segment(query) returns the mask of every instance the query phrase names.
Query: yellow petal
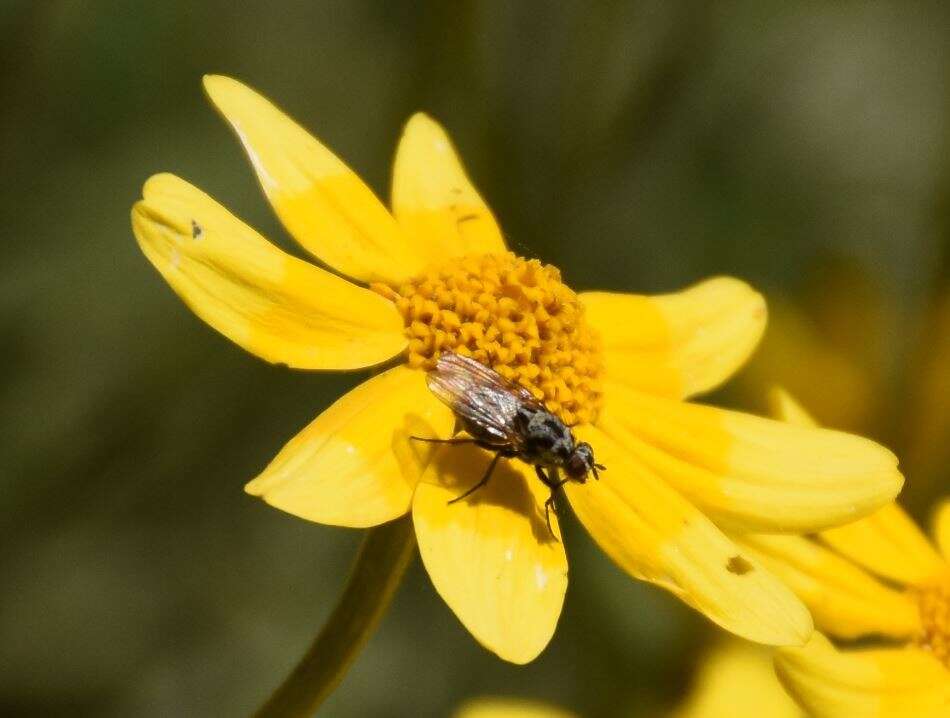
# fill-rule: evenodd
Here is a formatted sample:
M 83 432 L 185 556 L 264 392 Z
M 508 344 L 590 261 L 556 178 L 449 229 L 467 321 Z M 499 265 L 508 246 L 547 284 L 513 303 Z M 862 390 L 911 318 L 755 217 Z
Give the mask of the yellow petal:
M 890 503 L 864 519 L 842 526 L 821 532 L 820 538 L 838 552 L 875 573 L 898 582 L 913 585 L 923 583 L 944 568 L 945 563 L 913 520 L 895 503 Z
M 288 231 L 312 254 L 340 272 L 366 282 L 377 281 L 399 283 L 422 272 L 427 260 L 412 244 L 386 209 L 367 186 L 338 158 L 304 129 L 262 96 L 236 80 L 224 76 L 208 75 L 204 79 L 205 89 L 213 103 L 233 128 L 249 156 L 265 194 Z
M 800 705 L 816 718 L 945 718 L 950 714 L 950 672 L 932 656 L 922 651 L 910 648 L 860 651 L 839 651 L 817 632 L 806 647 L 777 650 L 775 659 L 776 669 L 780 679 Z
M 673 714 L 673 718 L 803 718 L 803 713 L 785 692 L 774 674 L 771 652 L 759 646 L 738 641 L 728 641 L 702 659 L 695 685 L 685 703 Z
M 643 394 L 612 383 L 605 386 L 605 405 L 597 423 L 717 521 L 736 529 L 766 532 L 808 532 L 862 517 L 893 498 L 899 492 L 903 480 L 896 467 L 897 460 L 891 452 L 867 439 L 826 429 L 798 427 L 755 416 Z
M 941 561 L 928 540 L 913 521 L 897 504 L 890 503 L 863 519 L 821 532 L 820 537 L 838 552 L 875 573 L 901 583 L 917 584 L 926 580 L 939 570 Z M 771 414 L 778 419 L 799 426 L 817 426 L 815 419 L 784 389 L 774 389 L 769 397 Z
M 769 413 L 775 419 L 792 425 L 804 427 L 817 427 L 817 423 L 807 410 L 787 391 L 781 387 L 775 387 L 769 394 Z
M 575 718 L 575 714 L 555 706 L 535 701 L 515 698 L 489 697 L 483 697 L 466 702 L 460 709 L 453 714 L 453 718 Z
M 143 189 L 144 199 L 135 204 L 132 211 L 133 231 L 145 255 L 192 310 L 211 326 L 247 350 L 268 361 L 305 369 L 355 369 L 377 364 L 402 351 L 407 343 L 400 315 L 390 301 L 281 251 L 204 193 L 173 174 L 160 174 L 148 179 Z
M 599 481 L 590 480 L 584 484 L 568 483 L 565 487 L 575 513 L 597 543 L 619 566 L 635 577 L 651 581 L 668 589 L 724 628 L 753 641 L 777 645 L 802 645 L 812 630 L 811 617 L 794 594 L 727 538 L 699 511 L 638 462 L 633 461 L 625 448 L 596 427 L 576 427 L 578 436 L 592 445 L 597 461 L 608 466 Z
M 946 561 L 950 561 L 950 500 L 944 499 L 938 506 L 934 513 L 934 535 L 940 551 Z
M 807 605 L 819 629 L 842 638 L 855 638 L 867 635 L 880 635 L 908 639 L 921 629 L 916 603 L 905 593 L 890 589 L 853 564 L 813 541 L 797 536 L 747 534 L 735 537 L 735 541 L 755 556 L 773 573 L 783 580 Z
M 469 180 L 449 138 L 440 125 L 424 114 L 418 112 L 407 123 L 398 147 L 393 174 L 392 201 L 394 214 L 408 236 L 423 247 L 426 256 L 433 262 L 469 254 L 496 253 L 505 251 L 505 244 L 500 230 L 491 212 Z
M 742 281 L 727 277 L 718 277 L 700 283 L 678 293 L 654 296 L 591 292 L 580 294 L 588 321 L 596 328 L 603 341 L 607 377 L 635 389 L 667 397 L 683 398 L 713 389 L 731 376 L 747 359 L 761 338 L 766 324 L 767 314 L 763 297 Z
M 353 389 L 326 410 L 287 444 L 261 475 L 247 484 L 246 492 L 262 497 L 271 505 L 305 519 L 325 524 L 358 527 L 377 525 L 402 515 L 408 510 L 414 488 L 429 459 L 433 444 L 410 440 L 408 436 L 449 437 L 454 425 L 454 416 L 426 389 L 423 372 L 400 366 L 379 374 Z
M 562 606 L 567 584 L 567 561 L 562 543 L 551 536 L 546 525 L 543 505 L 550 493 L 529 468 L 518 460 L 499 460 L 489 484 L 459 502 L 448 504 L 480 480 L 491 461 L 491 454 L 470 445 L 444 446 L 431 463 L 413 499 L 413 516 L 420 553 L 435 588 L 465 626 L 481 644 L 504 659 L 521 665 L 534 659 L 551 640 Z M 559 536 L 556 515 L 551 513 L 552 530 Z

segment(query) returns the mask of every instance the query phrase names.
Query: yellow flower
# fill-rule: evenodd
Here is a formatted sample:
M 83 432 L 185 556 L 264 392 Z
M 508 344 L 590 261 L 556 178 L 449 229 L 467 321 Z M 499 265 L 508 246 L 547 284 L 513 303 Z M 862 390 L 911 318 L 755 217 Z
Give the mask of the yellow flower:
M 934 286 L 912 310 L 902 309 L 903 302 L 871 278 L 873 274 L 854 261 L 822 257 L 815 268 L 806 273 L 803 290 L 794 299 L 769 297 L 769 328 L 756 352 L 734 386 L 746 401 L 758 404 L 767 386 L 781 385 L 804 404 L 821 425 L 882 438 L 899 454 L 904 472 L 915 478 L 904 490 L 902 500 L 909 506 L 925 505 L 942 492 L 940 488 L 950 456 L 950 444 L 944 438 L 950 434 L 950 360 L 950 284 Z
M 453 718 L 576 718 L 575 714 L 559 707 L 533 700 L 502 697 L 483 697 L 467 701 L 453 714 Z
M 776 677 L 770 651 L 760 646 L 731 639 L 718 645 L 704 657 L 689 695 L 680 707 L 672 713 L 671 718 L 803 718 L 804 714 L 783 689 Z
M 674 718 L 804 718 L 804 713 L 788 695 L 776 677 L 772 659 L 772 651 L 761 646 L 739 640 L 731 639 L 719 642 L 702 657 L 690 690 L 673 710 L 648 710 L 645 714 Z M 497 697 L 482 697 L 466 702 L 453 714 L 454 718 L 571 718 L 575 715 L 562 708 L 539 702 L 520 699 Z M 638 702 L 635 715 L 644 714 L 642 702 Z
M 789 585 L 801 597 L 812 612 L 817 628 L 842 641 L 875 636 L 888 644 L 886 648 L 841 650 L 817 632 L 805 647 L 782 649 L 776 653 L 776 667 L 787 688 L 810 713 L 819 716 L 935 718 L 950 715 L 950 536 L 950 503 L 944 503 L 935 514 L 936 548 L 896 503 L 891 503 L 869 516 L 850 524 L 820 532 L 815 538 L 768 535 L 746 535 L 738 542 Z M 778 391 L 773 396 L 776 414 L 790 423 L 807 427 L 815 422 L 786 392 Z
M 717 523 L 758 531 L 812 531 L 866 514 L 897 495 L 902 481 L 893 454 L 863 438 L 820 429 L 799 429 L 771 420 L 684 402 L 685 398 L 715 388 L 743 363 L 761 336 L 767 315 L 761 296 L 739 280 L 718 277 L 675 294 L 653 297 L 570 290 L 555 268 L 508 253 L 496 221 L 470 182 L 445 132 L 427 116 L 415 115 L 406 126 L 395 159 L 391 214 L 336 156 L 263 97 L 229 77 L 207 76 L 204 88 L 237 134 L 278 217 L 303 247 L 347 279 L 284 253 L 195 187 L 167 173 L 150 178 L 132 212 L 133 231 L 147 257 L 195 313 L 234 342 L 267 361 L 310 370 L 352 370 L 394 363 L 344 396 L 292 439 L 247 490 L 282 510 L 319 523 L 366 528 L 412 512 L 421 557 L 436 589 L 480 643 L 511 662 L 530 662 L 549 642 L 559 617 L 568 579 L 564 544 L 550 536 L 544 522 L 545 488 L 524 463 L 505 461 L 487 487 L 455 505 L 447 502 L 480 479 L 490 457 L 478 448 L 431 447 L 407 440 L 412 435 L 448 438 L 456 431 L 454 417 L 426 388 L 423 371 L 446 349 L 473 356 L 533 391 L 590 443 L 609 471 L 601 481 L 566 487 L 576 515 L 608 555 L 633 575 L 664 586 L 726 629 L 761 643 L 801 645 L 813 630 L 808 613 L 790 591 L 722 533 Z

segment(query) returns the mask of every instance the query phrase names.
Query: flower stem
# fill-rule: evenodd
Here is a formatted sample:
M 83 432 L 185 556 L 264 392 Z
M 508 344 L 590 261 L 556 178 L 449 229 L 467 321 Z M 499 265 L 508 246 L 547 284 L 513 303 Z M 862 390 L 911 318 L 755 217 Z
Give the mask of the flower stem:
M 312 715 L 337 686 L 363 646 L 373 633 L 389 605 L 414 554 L 415 539 L 410 515 L 395 521 L 369 529 L 358 553 L 347 585 L 333 613 L 299 663 L 270 698 L 255 714 L 258 718 L 299 718 Z

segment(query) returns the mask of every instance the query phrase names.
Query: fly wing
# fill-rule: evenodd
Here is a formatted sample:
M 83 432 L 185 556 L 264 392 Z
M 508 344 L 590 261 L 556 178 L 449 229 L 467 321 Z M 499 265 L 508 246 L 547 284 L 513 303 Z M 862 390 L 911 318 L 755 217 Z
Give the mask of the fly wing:
M 518 430 L 516 420 L 521 407 L 537 409 L 540 405 L 530 392 L 522 386 L 508 381 L 494 371 L 473 359 L 446 352 L 440 358 L 435 368 L 427 374 L 427 385 L 434 394 L 447 405 L 468 425 L 485 435 L 477 438 L 518 446 L 522 443 L 522 436 Z
M 432 374 L 457 375 L 470 377 L 470 380 L 484 386 L 490 386 L 513 394 L 523 403 L 531 405 L 541 409 L 541 405 L 528 389 L 514 382 L 509 381 L 487 366 L 474 359 L 446 351 L 440 357 Z

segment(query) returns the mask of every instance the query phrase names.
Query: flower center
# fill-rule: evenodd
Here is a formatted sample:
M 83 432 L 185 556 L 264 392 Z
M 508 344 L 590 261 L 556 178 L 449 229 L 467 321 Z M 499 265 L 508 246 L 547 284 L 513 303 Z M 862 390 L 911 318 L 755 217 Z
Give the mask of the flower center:
M 945 575 L 926 585 L 913 590 L 918 603 L 922 627 L 922 631 L 915 639 L 915 643 L 931 653 L 950 668 L 950 575 Z
M 393 301 L 404 319 L 409 342 L 408 363 L 413 368 L 431 369 L 442 352 L 452 352 L 473 358 L 495 370 L 505 378 L 522 384 L 567 424 L 591 423 L 600 407 L 602 365 L 597 336 L 584 320 L 583 310 L 575 292 L 561 282 L 559 269 L 507 253 L 472 255 L 448 261 L 397 288 L 376 284 L 371 288 Z

